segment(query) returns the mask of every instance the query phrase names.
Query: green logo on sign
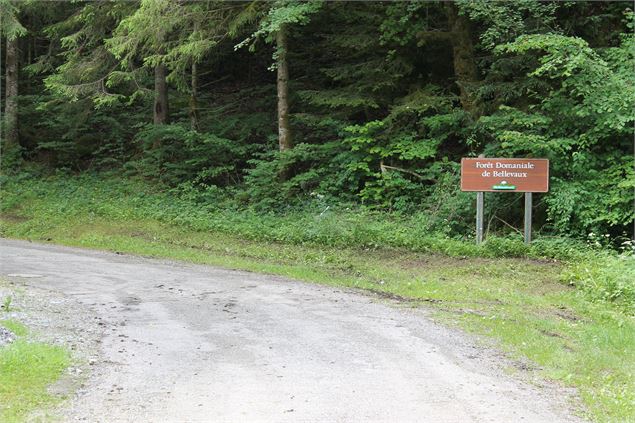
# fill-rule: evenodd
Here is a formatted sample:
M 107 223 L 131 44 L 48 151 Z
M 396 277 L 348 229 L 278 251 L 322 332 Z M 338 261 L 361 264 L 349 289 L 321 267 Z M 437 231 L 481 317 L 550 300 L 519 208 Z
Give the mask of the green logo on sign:
M 507 181 L 502 181 L 501 183 L 492 187 L 493 190 L 515 190 L 517 186 L 513 185 L 509 185 Z

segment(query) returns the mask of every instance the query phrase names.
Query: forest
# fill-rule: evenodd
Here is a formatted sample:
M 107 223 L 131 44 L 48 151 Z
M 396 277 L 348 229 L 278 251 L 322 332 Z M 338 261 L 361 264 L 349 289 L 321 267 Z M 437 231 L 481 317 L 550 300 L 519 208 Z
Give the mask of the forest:
M 549 158 L 550 162 L 550 192 L 535 199 L 535 228 L 540 234 L 585 239 L 598 235 L 616 245 L 633 236 L 635 177 L 633 162 L 633 126 L 635 121 L 634 18 L 631 2 L 455 1 L 352 2 L 342 1 L 178 1 L 174 0 L 46 2 L 1 0 L 2 38 L 2 174 L 102 174 L 141 179 L 156 187 L 230 208 L 275 213 L 318 208 L 367 210 L 404 215 L 426 213 L 428 230 L 456 237 L 474 236 L 474 194 L 459 192 L 459 163 L 463 156 Z M 521 194 L 486 194 L 485 211 L 489 231 L 504 233 L 522 230 L 522 198 Z

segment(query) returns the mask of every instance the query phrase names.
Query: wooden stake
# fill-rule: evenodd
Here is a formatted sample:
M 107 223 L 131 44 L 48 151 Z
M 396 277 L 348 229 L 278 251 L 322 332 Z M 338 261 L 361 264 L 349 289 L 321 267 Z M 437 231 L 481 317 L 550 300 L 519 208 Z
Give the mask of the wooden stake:
M 525 244 L 529 245 L 531 241 L 532 221 L 532 192 L 525 192 L 525 200 L 524 223 L 524 240 Z
M 477 192 L 477 202 L 476 206 L 477 210 L 476 217 L 476 243 L 477 245 L 482 243 L 483 239 L 484 214 L 484 192 Z
M 477 206 L 476 217 L 476 244 L 478 245 L 482 243 L 483 239 L 484 214 L 484 192 L 477 192 L 477 201 L 476 208 Z M 484 158 L 484 154 L 479 154 L 478 158 Z

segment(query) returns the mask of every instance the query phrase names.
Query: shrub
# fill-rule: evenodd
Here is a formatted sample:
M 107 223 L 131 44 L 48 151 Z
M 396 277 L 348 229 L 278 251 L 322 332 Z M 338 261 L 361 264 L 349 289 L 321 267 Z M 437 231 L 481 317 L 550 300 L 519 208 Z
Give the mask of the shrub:
M 597 300 L 609 301 L 624 307 L 631 314 L 635 314 L 635 256 L 631 254 L 614 255 L 607 253 L 600 253 L 593 255 L 587 255 L 585 260 L 572 263 L 562 275 L 563 281 L 577 287 L 585 292 L 590 297 Z

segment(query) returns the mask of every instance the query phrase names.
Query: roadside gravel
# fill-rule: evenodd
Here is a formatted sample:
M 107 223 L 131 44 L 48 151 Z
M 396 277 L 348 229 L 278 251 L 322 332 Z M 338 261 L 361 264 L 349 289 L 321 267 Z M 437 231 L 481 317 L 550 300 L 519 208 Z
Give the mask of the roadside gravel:
M 0 322 L 0 348 L 4 346 L 9 344 L 15 340 L 15 334 L 9 330 L 3 327 L 2 326 Z

